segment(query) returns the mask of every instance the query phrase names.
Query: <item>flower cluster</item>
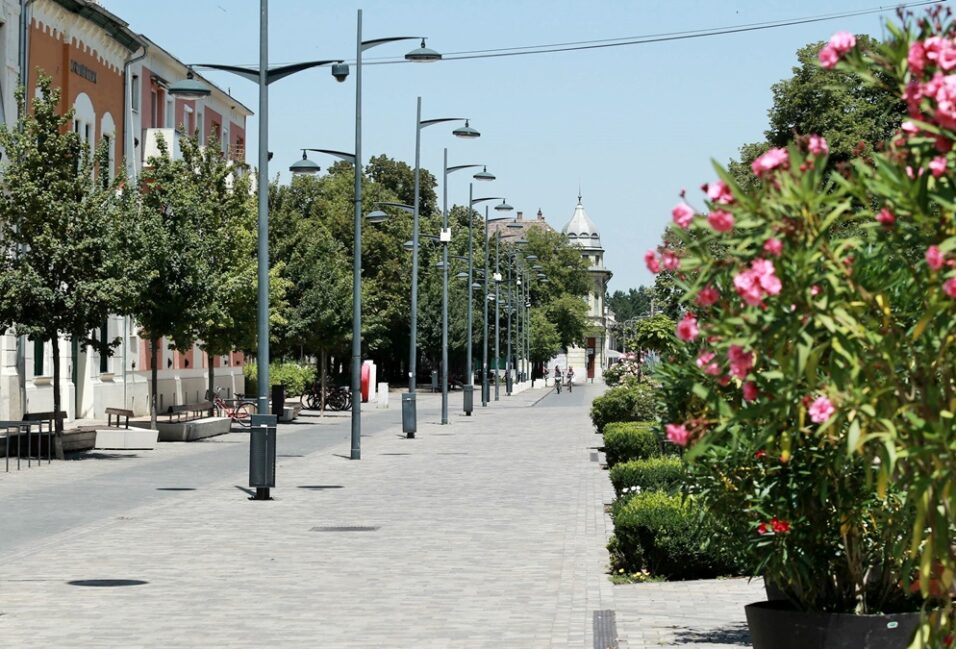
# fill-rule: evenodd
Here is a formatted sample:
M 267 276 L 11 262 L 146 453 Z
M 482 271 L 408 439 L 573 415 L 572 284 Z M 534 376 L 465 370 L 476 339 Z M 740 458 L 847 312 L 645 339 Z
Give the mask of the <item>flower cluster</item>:
M 846 32 L 837 32 L 821 50 L 819 54 L 819 60 L 822 66 L 826 68 L 833 68 L 846 53 L 856 45 L 856 40 L 853 34 Z
M 760 536 L 771 534 L 784 534 L 790 531 L 791 527 L 789 522 L 773 516 L 769 522 L 760 522 L 757 527 L 757 531 Z
M 777 295 L 781 291 L 782 285 L 780 279 L 776 276 L 773 262 L 760 258 L 751 262 L 750 268 L 737 274 L 732 281 L 736 291 L 744 300 L 748 304 L 752 306 L 762 306 L 764 297 Z

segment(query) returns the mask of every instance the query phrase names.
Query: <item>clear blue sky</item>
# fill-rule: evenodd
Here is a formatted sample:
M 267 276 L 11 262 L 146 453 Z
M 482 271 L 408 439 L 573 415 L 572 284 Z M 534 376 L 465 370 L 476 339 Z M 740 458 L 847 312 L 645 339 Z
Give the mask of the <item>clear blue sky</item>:
M 728 161 L 743 143 L 759 140 L 766 127 L 771 84 L 790 75 L 797 48 L 841 30 L 883 36 L 881 16 L 874 15 L 730 35 L 596 50 L 439 63 L 365 66 L 363 86 L 364 158 L 382 153 L 414 164 L 415 97 L 423 96 L 423 118 L 468 116 L 483 136 L 475 141 L 458 140 L 442 125 L 423 130 L 422 165 L 440 176 L 443 146 L 449 148 L 449 164 L 484 163 L 499 179 L 476 187 L 476 195 L 501 195 L 530 218 L 540 209 L 558 230 L 571 218 L 580 182 L 585 207 L 601 232 L 608 266 L 614 273 L 610 289 L 625 289 L 653 281 L 642 262 L 643 251 L 656 245 L 681 188 L 693 191 L 714 177 L 709 160 Z M 270 5 L 270 63 L 354 57 L 356 9 L 363 8 L 364 38 L 406 35 L 428 35 L 428 45 L 441 53 L 621 37 L 710 28 L 875 8 L 886 0 L 589 0 L 400 0 L 371 0 L 362 3 L 309 0 L 271 0 Z M 103 5 L 187 63 L 204 62 L 254 64 L 258 61 L 258 0 L 100 0 Z M 300 156 L 297 146 L 353 150 L 354 75 L 340 85 L 322 68 L 297 74 L 272 85 L 270 97 L 270 148 L 275 154 L 269 171 L 288 180 L 288 166 Z M 212 71 L 203 73 L 256 111 L 257 86 L 236 76 Z M 449 204 L 467 202 L 468 172 L 458 172 L 449 181 Z M 367 51 L 366 57 L 399 56 L 415 44 L 397 43 Z M 251 118 L 247 138 L 254 164 L 259 119 Z M 316 158 L 323 169 L 332 161 Z

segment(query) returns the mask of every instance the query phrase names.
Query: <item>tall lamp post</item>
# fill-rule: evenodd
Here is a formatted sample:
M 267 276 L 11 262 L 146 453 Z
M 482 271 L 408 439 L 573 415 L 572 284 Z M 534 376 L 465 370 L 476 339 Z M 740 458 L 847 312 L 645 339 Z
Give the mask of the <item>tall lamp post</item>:
M 487 166 L 475 164 L 448 166 L 448 149 L 444 148 L 443 179 L 442 241 L 443 245 L 442 300 L 442 341 L 441 382 L 442 386 L 441 417 L 441 424 L 448 424 L 448 247 L 451 241 L 451 234 L 449 229 L 447 201 L 448 195 L 448 174 L 461 170 L 483 166 L 483 171 L 474 174 L 472 178 L 482 181 L 490 181 L 495 180 L 495 176 L 487 171 Z M 464 388 L 466 402 L 469 398 L 469 388 L 472 380 L 468 379 Z M 471 248 L 471 213 L 469 209 L 469 251 Z M 470 374 L 470 329 L 469 331 L 468 373 Z M 471 414 L 470 409 L 466 407 L 466 414 Z M 471 183 L 469 189 L 471 200 Z M 469 284 L 472 282 L 469 276 Z
M 468 281 L 467 326 L 466 383 L 463 387 L 463 409 L 466 415 L 471 416 L 473 409 L 473 392 L 474 388 L 472 355 L 473 351 L 472 331 L 473 293 L 475 287 L 473 279 L 474 270 L 473 255 L 473 237 L 474 205 L 493 200 L 501 200 L 501 204 L 494 206 L 497 211 L 509 211 L 514 209 L 501 197 L 472 198 L 473 189 L 470 183 L 469 190 L 469 200 L 468 223 L 469 230 L 468 243 Z M 484 398 L 487 376 L 487 296 L 485 302 L 485 332 L 483 358 L 483 404 L 487 402 Z M 485 243 L 486 257 L 485 287 L 487 292 L 487 236 Z M 485 228 L 487 234 L 487 206 Z
M 466 124 L 452 131 L 455 136 L 466 139 L 473 139 L 480 136 L 479 132 L 471 127 L 467 118 L 438 118 L 421 120 L 421 96 L 417 100 L 414 190 L 412 256 L 411 322 L 410 327 L 409 387 L 407 393 L 402 395 L 402 417 L 403 431 L 409 439 L 414 438 L 417 430 L 416 393 L 417 349 L 417 295 L 419 220 L 420 204 L 420 162 L 421 132 L 424 128 L 438 124 L 463 120 Z
M 488 360 L 489 348 L 489 302 L 497 300 L 497 283 L 495 289 L 495 294 L 490 294 L 489 281 L 493 279 L 497 282 L 498 273 L 497 260 L 495 278 L 491 278 L 490 265 L 490 248 L 489 222 L 505 220 L 511 218 L 504 216 L 489 219 L 488 206 L 485 206 L 484 233 L 484 257 L 485 261 L 484 270 L 484 318 L 482 364 L 482 406 L 486 406 L 490 400 Z M 503 200 L 501 204 L 494 208 L 499 211 L 509 211 L 513 208 Z M 495 352 L 496 366 L 496 384 L 495 388 L 496 400 L 498 391 L 497 382 L 497 361 L 498 351 L 496 346 Z M 498 253 L 498 241 L 500 241 L 500 233 L 496 232 L 496 258 Z M 496 302 L 496 332 L 497 334 L 497 326 L 498 308 Z

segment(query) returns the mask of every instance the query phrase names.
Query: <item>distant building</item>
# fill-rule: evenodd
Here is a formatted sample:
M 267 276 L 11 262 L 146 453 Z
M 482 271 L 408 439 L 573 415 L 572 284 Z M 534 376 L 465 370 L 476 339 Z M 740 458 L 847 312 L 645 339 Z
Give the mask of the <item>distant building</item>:
M 493 239 L 500 230 L 502 240 L 512 239 L 513 240 L 526 238 L 528 230 L 535 228 L 540 228 L 547 231 L 556 231 L 547 222 L 540 208 L 535 219 L 525 219 L 522 211 L 518 211 L 513 219 L 505 219 L 494 221 L 489 221 L 488 226 L 489 236 Z
M 610 340 L 608 331 L 609 315 L 605 305 L 607 285 L 613 273 L 604 266 L 604 252 L 598 229 L 585 210 L 579 194 L 577 204 L 570 220 L 561 231 L 568 237 L 570 244 L 579 247 L 582 255 L 588 264 L 588 272 L 591 284 L 587 297 L 589 328 L 586 334 L 584 347 L 575 346 L 568 349 L 565 363 L 576 369 L 575 373 L 577 378 L 601 379 L 608 362 L 608 353 Z

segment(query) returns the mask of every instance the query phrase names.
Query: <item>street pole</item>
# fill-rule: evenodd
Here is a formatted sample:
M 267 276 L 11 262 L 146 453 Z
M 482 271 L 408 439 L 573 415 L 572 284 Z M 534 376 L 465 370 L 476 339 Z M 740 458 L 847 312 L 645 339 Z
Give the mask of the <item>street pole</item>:
M 512 312 L 514 308 L 514 292 L 512 284 L 512 267 L 514 259 L 513 254 L 508 266 L 508 298 L 507 313 L 506 372 L 506 395 L 511 397 L 513 380 L 511 376 L 512 360 Z
M 257 379 L 258 383 L 257 414 L 269 414 L 269 362 L 270 358 L 269 343 L 269 245 L 268 185 L 269 181 L 268 160 L 268 0 L 260 0 L 260 41 L 258 81 L 259 89 L 258 187 L 257 296 Z
M 473 183 L 469 183 L 468 233 L 468 274 L 467 331 L 466 366 L 466 382 L 463 388 L 464 413 L 468 416 L 472 416 L 473 392 L 474 387 L 473 374 L 473 338 L 472 334 L 473 304 L 473 219 L 474 212 L 473 207 Z
M 416 128 L 415 160 L 413 218 L 411 298 L 409 368 L 409 383 L 408 392 L 403 399 L 403 430 L 410 439 L 415 437 L 417 426 L 416 399 L 417 327 L 418 250 L 419 228 L 420 171 L 421 107 L 421 96 L 417 100 Z
M 441 405 L 441 425 L 448 424 L 448 262 L 448 249 L 449 241 L 442 241 L 442 325 L 441 348 L 442 355 L 441 366 L 441 388 L 442 392 Z M 447 205 L 448 183 L 448 147 L 444 148 L 443 181 L 442 236 L 448 229 L 448 212 Z
M 354 159 L 353 278 L 352 341 L 352 372 L 351 383 L 352 401 L 351 424 L 351 443 L 350 460 L 361 460 L 361 309 L 362 235 L 362 104 L 362 9 L 357 9 L 356 70 L 355 148 Z
M 488 345 L 489 325 L 488 321 L 489 313 L 489 261 L 488 220 L 489 216 L 488 207 L 486 204 L 485 209 L 484 232 L 484 280 L 483 303 L 483 327 L 482 350 L 482 386 L 481 401 L 483 407 L 487 407 L 490 395 L 489 393 L 488 370 Z
M 500 336 L 500 315 L 499 311 L 500 293 L 499 287 L 500 283 L 500 231 L 496 231 L 496 242 L 495 251 L 496 255 L 495 274 L 495 348 L 494 352 L 495 358 L 495 383 L 494 390 L 495 394 L 494 399 L 496 401 L 500 400 L 499 386 L 500 378 L 499 374 L 500 370 L 500 352 L 499 348 Z

